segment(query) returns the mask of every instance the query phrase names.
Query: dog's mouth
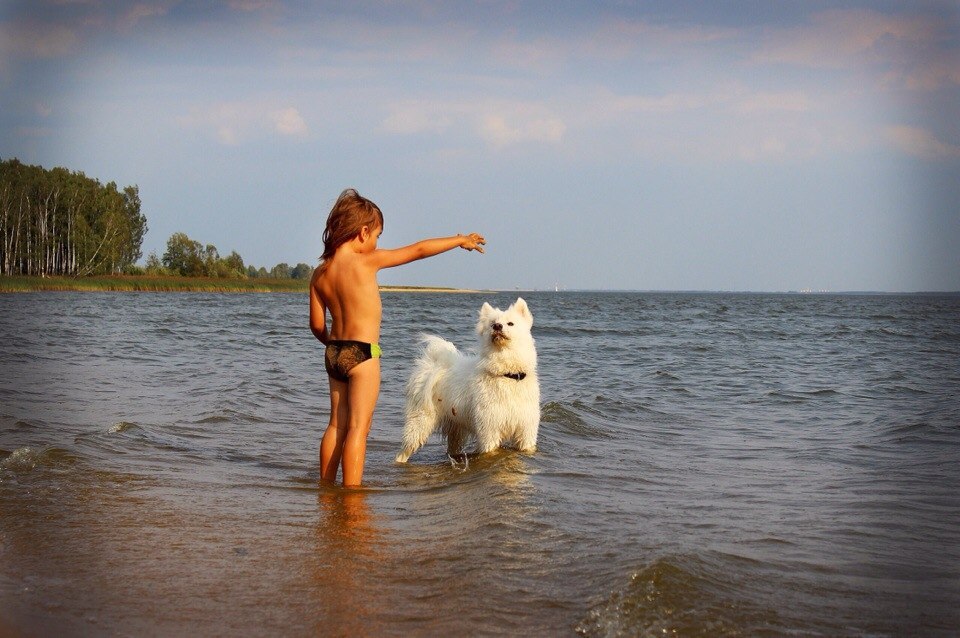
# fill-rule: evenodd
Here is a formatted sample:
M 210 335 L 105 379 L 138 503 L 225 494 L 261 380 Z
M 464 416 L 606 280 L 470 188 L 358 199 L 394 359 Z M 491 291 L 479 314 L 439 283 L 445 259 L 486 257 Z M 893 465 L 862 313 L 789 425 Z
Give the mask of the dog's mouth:
M 501 331 L 494 331 L 491 336 L 491 342 L 498 345 L 509 341 L 509 337 Z

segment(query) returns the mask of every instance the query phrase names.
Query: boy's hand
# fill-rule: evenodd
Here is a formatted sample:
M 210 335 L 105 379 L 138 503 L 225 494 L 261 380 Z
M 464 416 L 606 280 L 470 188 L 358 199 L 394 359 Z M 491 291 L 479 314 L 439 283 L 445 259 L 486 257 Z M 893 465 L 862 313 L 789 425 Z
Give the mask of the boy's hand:
M 469 235 L 463 236 L 460 245 L 461 248 L 469 251 L 476 250 L 483 254 L 484 251 L 482 247 L 486 242 L 484 238 L 479 233 L 470 233 Z

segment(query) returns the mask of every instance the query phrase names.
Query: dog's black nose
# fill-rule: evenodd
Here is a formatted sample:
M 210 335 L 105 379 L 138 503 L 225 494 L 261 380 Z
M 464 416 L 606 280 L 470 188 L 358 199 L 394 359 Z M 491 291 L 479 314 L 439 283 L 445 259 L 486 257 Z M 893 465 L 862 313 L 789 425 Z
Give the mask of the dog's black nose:
M 494 323 L 492 326 L 493 330 L 498 332 L 503 330 L 503 326 L 501 323 Z

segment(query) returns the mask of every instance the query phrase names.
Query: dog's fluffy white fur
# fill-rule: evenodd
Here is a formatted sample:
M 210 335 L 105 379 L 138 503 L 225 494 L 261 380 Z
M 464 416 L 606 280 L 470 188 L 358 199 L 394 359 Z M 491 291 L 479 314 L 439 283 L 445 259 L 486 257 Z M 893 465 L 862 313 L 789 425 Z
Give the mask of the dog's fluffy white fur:
M 438 428 L 447 441 L 447 451 L 450 456 L 460 454 L 469 439 L 475 439 L 478 453 L 487 453 L 507 442 L 527 453 L 535 452 L 540 416 L 540 400 L 535 343 L 531 333 L 533 317 L 525 301 L 520 297 L 504 312 L 485 303 L 481 308 L 476 329 L 480 341 L 476 354 L 463 354 L 451 343 L 439 337 L 424 334 L 425 347 L 407 384 L 406 395 L 406 415 L 401 452 L 396 457 L 396 462 L 406 462 Z

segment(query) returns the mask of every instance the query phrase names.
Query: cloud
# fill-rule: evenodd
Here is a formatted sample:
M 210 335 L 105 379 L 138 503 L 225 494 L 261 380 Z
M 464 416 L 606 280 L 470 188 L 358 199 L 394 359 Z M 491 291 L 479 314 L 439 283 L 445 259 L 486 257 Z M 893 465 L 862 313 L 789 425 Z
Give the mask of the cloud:
M 522 118 L 512 117 L 509 121 L 504 115 L 496 114 L 490 114 L 483 117 L 479 127 L 479 136 L 489 144 L 497 148 L 502 148 L 510 145 L 527 142 L 556 143 L 560 142 L 566 130 L 565 124 L 558 118 L 554 117 L 538 118 L 534 117 Z
M 381 124 L 381 130 L 390 134 L 411 135 L 426 133 L 440 134 L 447 130 L 451 125 L 454 116 L 446 111 L 448 107 L 441 104 L 434 104 L 423 102 L 412 102 L 403 104 L 394 107 L 390 115 L 385 118 Z
M 0 24 L 0 53 L 3 57 L 16 56 L 39 58 L 53 58 L 65 56 L 75 51 L 82 39 L 74 28 L 62 25 L 25 21 L 26 22 Z
M 923 18 L 890 16 L 867 10 L 829 10 L 814 15 L 807 24 L 795 27 L 765 30 L 765 44 L 756 55 L 757 59 L 768 62 L 776 62 L 821 68 L 841 67 L 849 64 L 851 58 L 862 55 L 874 48 L 883 38 L 902 39 L 917 41 L 929 39 L 932 35 L 933 24 Z
M 960 85 L 960 50 L 956 49 L 931 52 L 923 61 L 908 69 L 902 71 L 889 73 L 886 78 L 887 84 L 896 86 L 901 85 L 911 90 L 928 91 L 933 91 L 949 85 Z
M 960 145 L 952 144 L 940 140 L 929 131 L 921 128 L 906 126 L 892 126 L 885 130 L 886 137 L 896 148 L 910 155 L 926 159 L 943 159 L 960 157 Z
M 663 114 L 694 110 L 703 108 L 716 100 L 716 98 L 705 94 L 673 93 L 657 96 L 637 95 L 614 97 L 610 102 L 610 112 L 636 112 L 652 114 L 657 113 Z
M 227 4 L 232 10 L 243 12 L 253 12 L 277 8 L 281 5 L 277 0 L 228 0 Z
M 544 37 L 529 42 L 516 39 L 515 34 L 511 34 L 512 37 L 486 42 L 487 53 L 485 57 L 496 62 L 499 66 L 537 73 L 556 70 L 568 54 L 567 48 L 560 42 Z
M 131 6 L 121 13 L 117 19 L 117 27 L 121 30 L 128 30 L 133 28 L 142 20 L 148 18 L 167 15 L 172 2 L 168 0 L 163 2 L 138 2 Z
M 400 135 L 430 134 L 441 135 L 451 131 L 472 130 L 485 144 L 498 149 L 521 143 L 560 143 L 568 127 L 562 119 L 544 105 L 537 102 L 502 100 L 453 101 L 411 101 L 398 104 L 381 123 L 380 130 L 386 133 Z
M 266 104 L 254 102 L 229 102 L 193 108 L 190 113 L 177 119 L 182 127 L 202 130 L 213 135 L 222 145 L 233 146 L 270 134 L 302 138 L 308 134 L 308 128 L 298 109 L 291 107 L 277 108 Z
M 815 13 L 806 24 L 787 28 L 769 28 L 762 31 L 762 45 L 751 57 L 756 63 L 783 64 L 816 69 L 861 69 L 873 67 L 888 69 L 883 83 L 901 85 L 911 89 L 931 90 L 947 83 L 960 83 L 957 51 L 945 52 L 940 49 L 949 38 L 950 27 L 944 20 L 932 15 L 890 15 L 868 10 L 852 10 L 840 9 Z
M 814 102 L 805 91 L 797 90 L 775 92 L 755 91 L 738 83 L 731 83 L 730 85 L 700 92 L 677 92 L 658 95 L 618 95 L 608 90 L 593 90 L 589 98 L 581 98 L 581 103 L 592 103 L 586 110 L 592 120 L 602 121 L 634 115 L 652 115 L 667 116 L 700 111 L 705 115 L 735 114 L 748 117 L 764 114 L 772 116 L 804 113 L 814 109 Z
M 34 11 L 30 3 L 25 2 L 19 15 L 15 11 L 12 18 L 0 25 L 0 56 L 47 59 L 64 57 L 78 53 L 86 42 L 103 32 L 128 32 L 144 19 L 166 15 L 177 0 L 145 1 L 133 3 L 60 0 L 49 3 L 38 3 Z
M 735 101 L 734 107 L 737 112 L 744 114 L 751 114 L 763 112 L 803 112 L 811 110 L 811 103 L 806 94 L 800 91 L 776 92 L 758 92 L 745 95 Z
M 269 118 L 273 122 L 275 131 L 281 135 L 290 136 L 301 137 L 307 134 L 308 130 L 307 126 L 300 113 L 296 108 L 289 107 L 274 111 L 269 114 Z
M 703 25 L 680 26 L 657 24 L 646 20 L 616 19 L 604 22 L 586 37 L 572 43 L 560 41 L 559 46 L 573 47 L 578 54 L 606 60 L 621 60 L 639 53 L 647 57 L 669 58 L 681 54 L 687 54 L 701 46 L 715 46 L 721 43 L 735 41 L 741 34 L 741 29 Z

